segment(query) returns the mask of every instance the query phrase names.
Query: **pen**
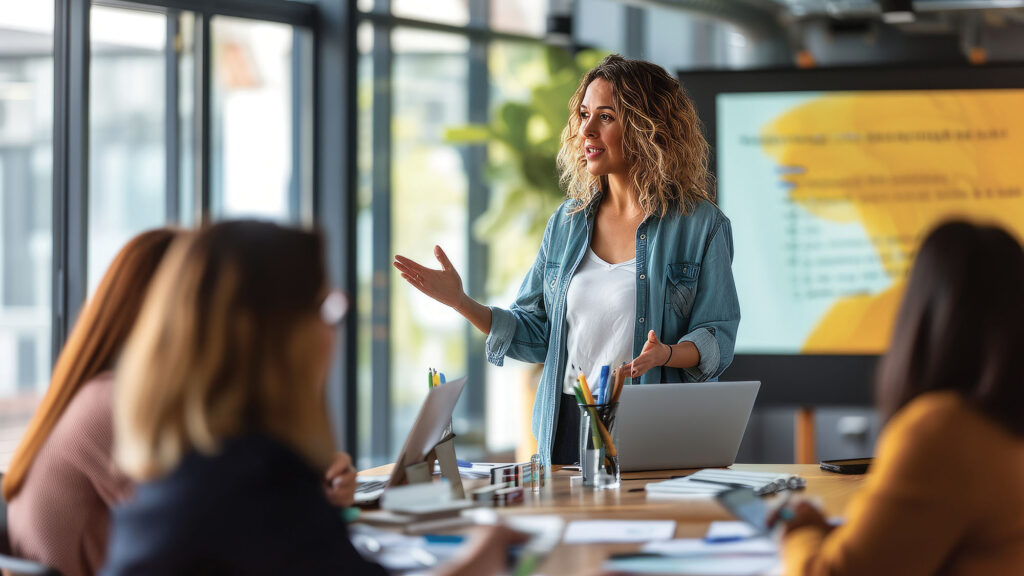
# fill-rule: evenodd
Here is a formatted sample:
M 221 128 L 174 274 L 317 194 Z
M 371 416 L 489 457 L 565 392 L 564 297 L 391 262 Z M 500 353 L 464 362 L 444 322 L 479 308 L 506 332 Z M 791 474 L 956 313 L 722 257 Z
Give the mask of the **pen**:
M 778 518 L 784 522 L 787 522 L 793 519 L 794 515 L 793 510 L 787 507 L 787 505 L 793 493 L 792 491 L 787 491 L 782 500 L 782 501 L 777 509 Z
M 428 367 L 428 390 L 432 389 L 433 387 L 433 382 L 432 369 Z
M 750 486 L 743 484 L 713 480 L 693 478 L 690 478 L 689 481 L 694 482 L 722 485 L 732 488 L 750 488 Z
M 598 403 L 607 403 L 608 399 L 607 388 L 608 390 L 609 370 L 610 368 L 607 364 L 601 367 L 598 386 Z
M 458 459 L 457 460 L 457 466 L 461 468 L 472 468 L 473 464 L 469 461 Z
M 704 541 L 708 543 L 725 543 L 730 542 L 741 541 L 749 538 L 745 536 L 740 536 L 735 536 L 709 537 L 705 537 Z
M 434 387 L 436 387 L 440 385 L 439 373 L 435 370 L 434 371 L 432 377 L 433 388 Z

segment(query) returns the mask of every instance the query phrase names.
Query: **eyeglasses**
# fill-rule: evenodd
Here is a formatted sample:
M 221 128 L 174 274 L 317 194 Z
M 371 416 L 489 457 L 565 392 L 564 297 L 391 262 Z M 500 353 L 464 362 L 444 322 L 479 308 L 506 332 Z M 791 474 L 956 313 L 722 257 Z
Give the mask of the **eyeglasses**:
M 335 326 L 341 323 L 347 313 L 349 306 L 349 301 L 345 293 L 337 289 L 332 289 L 323 300 L 320 309 L 321 320 L 326 324 L 330 326 Z

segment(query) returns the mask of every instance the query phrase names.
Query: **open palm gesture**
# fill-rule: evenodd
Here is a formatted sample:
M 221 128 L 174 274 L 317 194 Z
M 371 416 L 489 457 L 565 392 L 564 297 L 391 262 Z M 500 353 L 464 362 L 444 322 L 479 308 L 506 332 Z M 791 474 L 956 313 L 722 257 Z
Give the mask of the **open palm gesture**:
M 442 268 L 438 270 L 426 267 L 412 260 L 400 255 L 396 255 L 393 265 L 407 282 L 428 296 L 455 309 L 465 296 L 461 278 L 440 246 L 434 246 L 434 254 Z
M 660 341 L 657 337 L 655 331 L 651 330 L 639 356 L 638 356 L 625 367 L 628 369 L 631 377 L 636 378 L 641 376 L 652 368 L 665 365 L 666 361 L 671 357 L 668 346 Z

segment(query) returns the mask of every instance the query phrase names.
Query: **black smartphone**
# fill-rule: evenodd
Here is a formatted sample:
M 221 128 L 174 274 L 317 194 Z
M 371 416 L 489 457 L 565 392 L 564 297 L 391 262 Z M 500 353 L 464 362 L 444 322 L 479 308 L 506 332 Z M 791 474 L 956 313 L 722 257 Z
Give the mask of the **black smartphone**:
M 717 493 L 715 497 L 718 502 L 737 518 L 752 526 L 760 535 L 768 532 L 767 520 L 768 508 L 754 490 L 747 488 L 735 488 L 726 491 Z
M 826 460 L 820 462 L 820 469 L 841 474 L 863 474 L 867 472 L 873 458 L 867 458 L 846 459 L 838 460 Z

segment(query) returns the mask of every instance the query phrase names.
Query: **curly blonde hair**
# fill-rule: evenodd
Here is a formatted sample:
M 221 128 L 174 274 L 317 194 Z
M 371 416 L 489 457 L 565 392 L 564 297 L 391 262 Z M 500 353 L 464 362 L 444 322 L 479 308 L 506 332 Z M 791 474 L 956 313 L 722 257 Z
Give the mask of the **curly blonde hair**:
M 557 159 L 561 185 L 569 198 L 578 200 L 574 211 L 582 210 L 597 195 L 607 188 L 607 177 L 588 173 L 580 130 L 581 122 L 579 110 L 588 86 L 600 77 L 612 85 L 614 105 L 623 126 L 623 155 L 629 167 L 629 177 L 644 213 L 665 217 L 673 209 L 685 214 L 700 200 L 715 201 L 714 180 L 709 168 L 710 148 L 703 134 L 695 108 L 678 81 L 659 66 L 645 61 L 627 59 L 615 54 L 608 56 L 584 76 L 569 103 L 569 119 L 561 135 L 561 147 Z

